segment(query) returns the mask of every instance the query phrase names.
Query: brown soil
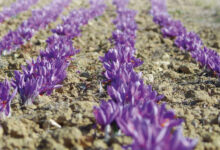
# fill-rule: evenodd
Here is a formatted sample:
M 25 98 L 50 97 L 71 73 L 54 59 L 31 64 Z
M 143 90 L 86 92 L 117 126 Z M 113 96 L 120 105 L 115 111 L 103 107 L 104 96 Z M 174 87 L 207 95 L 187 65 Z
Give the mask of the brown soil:
M 111 33 L 114 29 L 112 22 L 116 14 L 110 0 L 107 0 L 108 8 L 104 15 L 89 22 L 89 24 L 82 28 L 82 36 L 74 39 L 74 46 L 80 48 L 81 52 L 77 54 L 68 69 L 68 76 L 63 84 L 63 88 L 57 90 L 50 96 L 40 96 L 36 104 L 28 107 L 21 107 L 18 102 L 20 97 L 18 95 L 12 103 L 12 116 L 5 120 L 1 120 L 0 137 L 0 149 L 7 150 L 12 150 L 16 149 L 20 150 L 41 149 L 49 150 L 84 149 L 107 149 L 111 148 L 116 150 L 120 149 L 120 145 L 130 143 L 131 139 L 127 137 L 121 136 L 112 137 L 111 140 L 105 141 L 104 132 L 95 127 L 95 120 L 92 111 L 94 106 L 99 105 L 99 100 L 108 98 L 106 91 L 100 83 L 103 79 L 102 73 L 103 69 L 99 59 L 112 46 L 108 39 L 111 37 Z M 167 103 L 169 108 L 174 109 L 178 117 L 186 120 L 183 125 L 185 137 L 186 136 L 200 140 L 195 150 L 215 150 L 220 149 L 220 93 L 219 80 L 212 75 L 204 71 L 191 57 L 174 46 L 172 39 L 164 39 L 161 34 L 159 27 L 152 22 L 152 18 L 149 14 L 150 4 L 148 0 L 131 0 L 129 7 L 138 11 L 136 19 L 138 25 L 137 40 L 136 44 L 137 52 L 137 57 L 141 58 L 145 63 L 136 70 L 143 72 L 143 77 L 146 83 L 152 85 L 154 89 L 166 96 L 162 101 Z M 198 3 L 197 0 L 168 0 L 168 7 L 171 14 L 176 18 L 181 20 L 187 28 L 200 34 L 206 45 L 220 52 L 220 23 L 218 19 L 220 16 L 217 11 L 220 6 L 211 7 L 206 3 Z M 50 30 L 60 23 L 61 19 L 50 24 L 47 29 L 42 30 L 33 37 L 31 41 L 16 52 L 0 58 L 0 80 L 13 77 L 13 70 L 19 70 L 21 65 L 26 65 L 25 60 L 38 55 L 40 49 L 44 49 L 46 45 L 45 41 L 51 34 Z M 7 21 L 0 25 L 1 37 L 7 33 L 5 30 L 14 29 L 24 20 L 28 18 L 31 14 L 30 10 L 18 16 Z M 88 6 L 87 0 L 80 1 L 73 1 L 69 7 L 64 11 L 63 15 L 67 15 L 70 10 Z M 40 0 L 34 7 L 42 7 L 43 0 Z M 49 0 L 43 2 L 49 4 Z

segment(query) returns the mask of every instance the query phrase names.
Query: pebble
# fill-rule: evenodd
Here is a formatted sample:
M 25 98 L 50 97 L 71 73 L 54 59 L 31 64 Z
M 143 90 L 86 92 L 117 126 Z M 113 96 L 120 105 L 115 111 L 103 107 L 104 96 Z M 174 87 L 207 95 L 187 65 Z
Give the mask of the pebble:
M 185 65 L 181 65 L 178 69 L 178 71 L 186 74 L 191 74 L 192 72 L 192 71 L 189 67 Z
M 64 144 L 64 143 L 68 142 L 70 144 L 74 145 L 74 144 L 79 142 L 82 137 L 83 137 L 81 132 L 78 128 L 74 127 L 66 127 L 64 128 L 55 130 L 52 134 L 52 137 L 57 141 L 60 143 Z
M 2 69 L 7 68 L 8 64 L 8 62 L 4 60 L 0 57 L 0 69 Z
M 169 70 L 169 71 L 164 72 L 164 76 L 170 78 L 175 79 L 179 78 L 179 74 L 173 71 Z
M 118 144 L 113 144 L 113 150 L 122 150 L 122 147 Z
M 106 142 L 105 144 L 103 140 L 95 140 L 94 143 L 94 147 L 100 149 L 107 149 L 108 147 L 106 144 Z
M 162 57 L 163 60 L 169 61 L 170 59 L 170 54 L 169 56 L 166 52 Z
M 69 108 L 65 109 L 64 112 L 62 109 L 60 114 L 59 112 L 59 116 L 57 116 L 57 120 L 56 118 L 57 123 L 64 123 L 66 121 L 70 120 L 72 116 L 71 117 L 72 113 L 72 110 Z
M 154 78 L 153 74 L 147 74 L 145 78 L 148 82 L 153 83 L 154 82 Z
M 211 99 L 207 92 L 205 91 L 201 91 L 197 90 L 196 92 L 195 90 L 195 99 L 199 101 L 208 102 L 211 100 Z
M 168 46 L 172 46 L 173 45 L 173 41 L 168 38 L 162 38 L 162 41 L 168 45 Z
M 61 128 L 61 125 L 57 123 L 57 122 L 52 119 L 50 119 L 46 121 L 43 123 L 43 129 L 47 130 L 48 129 L 52 126 L 53 127 L 57 128 Z
M 0 125 L 0 138 L 4 137 L 3 136 L 3 132 L 4 133 L 3 129 Z

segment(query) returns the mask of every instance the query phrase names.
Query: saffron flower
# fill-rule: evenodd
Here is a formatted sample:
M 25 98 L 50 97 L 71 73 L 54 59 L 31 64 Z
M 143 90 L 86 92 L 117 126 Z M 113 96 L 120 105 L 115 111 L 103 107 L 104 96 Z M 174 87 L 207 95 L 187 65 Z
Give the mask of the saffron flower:
M 34 60 L 30 61 L 26 67 L 24 65 L 22 68 L 22 72 L 15 71 L 15 79 L 13 80 L 14 86 L 14 87 L 18 87 L 18 92 L 20 95 L 22 100 L 22 104 L 32 104 L 35 99 L 39 94 L 41 95 L 45 93 L 48 95 L 52 94 L 53 89 L 60 88 L 61 86 L 62 81 L 66 78 L 66 68 L 70 65 L 63 60 L 59 59 L 53 60 L 49 60 L 42 58 L 38 57 L 36 61 Z
M 15 71 L 14 74 L 15 74 L 15 78 L 13 82 L 13 87 L 16 87 L 18 89 L 18 93 L 19 93 L 21 99 L 20 104 L 23 105 L 29 105 L 33 104 L 34 100 L 36 99 L 39 94 L 39 90 L 42 84 L 42 78 L 36 77 L 38 78 L 26 78 L 25 75 L 18 71 Z
M 63 36 L 57 36 L 55 33 L 55 35 L 50 37 L 47 41 L 48 44 L 46 49 L 40 51 L 40 55 L 42 58 L 46 58 L 48 60 L 52 60 L 59 59 L 68 61 L 73 59 L 71 57 L 78 53 L 79 51 L 80 50 L 76 50 L 73 46 L 73 42 L 70 39 L 70 38 Z
M 164 95 L 158 95 L 156 91 L 153 91 L 151 86 L 146 86 L 141 78 L 141 73 L 135 73 L 134 68 L 142 64 L 142 61 L 134 57 L 135 51 L 135 45 L 136 31 L 137 27 L 134 18 L 136 13 L 126 8 L 127 0 L 114 0 L 112 4 L 116 5 L 118 16 L 113 22 L 117 29 L 113 32 L 111 42 L 114 43 L 115 47 L 107 52 L 104 57 L 100 58 L 106 71 L 103 73 L 109 82 L 107 89 L 108 93 L 111 98 L 109 101 L 101 101 L 100 107 L 94 107 L 94 114 L 98 124 L 99 124 L 104 128 L 108 125 L 112 125 L 112 122 L 116 122 L 118 126 L 123 132 L 125 135 L 129 136 L 133 139 L 133 143 L 123 147 L 126 148 L 136 150 L 160 150 L 193 149 L 196 144 L 195 140 L 188 139 L 183 136 L 179 127 L 182 121 L 181 119 L 176 119 L 174 112 L 166 109 L 165 104 L 159 105 L 157 103 Z M 179 21 L 174 21 L 164 16 L 169 16 L 166 12 L 166 7 L 159 5 L 152 10 L 152 14 L 156 14 L 165 18 L 157 20 L 167 29 L 164 31 L 164 35 L 173 37 L 174 36 L 183 34 L 186 30 Z M 161 14 L 156 11 L 159 7 L 163 8 Z M 178 29 L 179 27 L 183 29 L 180 32 Z M 151 0 L 156 4 L 160 4 L 155 1 Z M 169 24 L 173 27 L 164 26 Z
M 153 17 L 153 21 L 157 24 L 159 24 L 162 28 L 161 30 L 165 38 L 166 37 L 176 38 L 174 42 L 176 46 L 182 50 L 189 51 L 191 56 L 203 67 L 209 70 L 212 70 L 219 78 L 220 76 L 220 66 L 219 68 L 220 61 L 220 57 L 218 53 L 213 50 L 210 49 L 205 46 L 203 46 L 203 42 L 197 34 L 193 32 L 187 32 L 186 29 L 180 21 L 172 19 L 172 17 L 168 14 L 166 4 L 166 0 L 151 0 L 152 7 L 151 12 L 151 13 Z
M 134 123 L 136 119 L 143 120 L 147 120 L 156 127 L 167 127 L 171 128 L 181 124 L 182 122 L 182 120 L 180 119 L 176 119 L 174 112 L 170 110 L 167 110 L 164 102 L 163 104 L 159 106 L 155 103 L 152 101 L 147 100 L 149 99 L 145 99 L 145 101 L 139 102 L 140 103 L 134 105 L 130 104 L 124 105 L 124 106 L 117 118 L 117 122 L 121 130 L 127 135 L 131 136 L 135 131 L 135 125 L 132 123 Z
M 176 130 L 172 128 L 168 127 L 160 127 L 156 126 L 149 121 L 150 120 L 146 120 L 138 119 L 138 118 L 134 120 L 129 124 L 132 124 L 135 128 L 134 132 L 130 133 L 132 134 L 133 141 L 134 142 L 130 145 L 126 147 L 133 150 L 183 150 L 193 150 L 197 143 L 197 140 L 193 140 L 188 138 L 185 138 L 182 133 L 182 129 L 179 125 Z M 174 133 L 171 131 L 174 130 Z
M 162 27 L 162 33 L 164 37 L 173 37 L 180 36 L 186 32 L 186 30 L 182 23 L 179 21 L 173 20 L 171 21 L 167 24 Z
M 16 2 L 12 3 L 10 7 L 7 8 L 3 8 L 3 11 L 0 12 L 0 23 L 1 23 L 6 19 L 10 17 L 16 16 L 18 14 L 23 11 L 28 10 L 28 9 L 30 6 L 35 4 L 35 2 L 36 4 L 38 0 L 17 0 Z
M 116 118 L 119 112 L 119 108 L 117 104 L 112 100 L 107 101 L 107 102 L 103 100 L 102 99 L 100 107 L 94 107 L 93 112 L 97 122 L 103 129 L 108 125 L 112 123 Z
M 12 31 L 11 31 L 6 35 L 3 38 L 0 42 L 0 54 L 4 51 L 8 51 L 15 50 L 25 43 L 26 42 L 31 39 L 32 36 L 40 29 L 44 28 L 51 22 L 56 20 L 65 7 L 69 4 L 71 0 L 54 0 L 56 1 L 51 2 L 51 4 L 39 10 L 33 10 L 32 12 L 32 16 L 23 22 L 16 30 Z
M 202 48 L 203 44 L 200 38 L 196 33 L 192 32 L 188 32 L 179 36 L 177 36 L 177 38 L 175 40 L 175 45 L 181 49 L 184 50 L 191 51 L 200 50 L 198 49 Z
M 17 92 L 17 89 L 14 90 L 12 94 L 10 94 L 10 90 L 11 86 L 8 80 L 4 80 L 6 81 L 0 82 L 0 118 L 1 118 L 5 119 L 3 118 L 8 117 L 11 115 L 11 107 L 10 109 L 11 102 L 15 96 Z
M 118 103 L 126 104 L 127 103 L 136 104 L 140 102 L 141 101 L 149 100 L 157 102 L 164 97 L 162 96 L 164 95 L 158 95 L 156 91 L 153 91 L 151 86 L 149 85 L 150 86 L 145 85 L 142 79 L 141 78 L 141 74 L 138 74 L 136 73 L 132 70 L 126 70 L 127 67 L 123 66 L 125 67 L 121 67 L 121 70 L 117 72 L 117 73 L 114 79 L 113 78 L 112 83 L 109 87 L 108 85 L 108 93 L 111 97 L 112 99 Z

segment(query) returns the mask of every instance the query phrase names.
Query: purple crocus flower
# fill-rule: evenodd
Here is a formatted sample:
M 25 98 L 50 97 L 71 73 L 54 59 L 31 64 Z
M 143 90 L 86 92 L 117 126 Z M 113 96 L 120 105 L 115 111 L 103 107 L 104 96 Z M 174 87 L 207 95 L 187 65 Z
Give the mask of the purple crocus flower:
M 144 103 L 140 103 L 136 105 L 132 105 L 128 104 L 121 109 L 119 114 L 116 118 L 117 123 L 122 131 L 127 135 L 133 137 L 133 144 L 126 147 L 136 150 L 142 149 L 145 150 L 173 150 L 180 149 L 185 150 L 185 149 L 189 150 L 194 148 L 197 142 L 194 140 L 188 139 L 183 136 L 180 128 L 179 130 L 179 125 L 181 125 L 182 119 L 176 119 L 174 112 L 170 111 L 165 108 L 165 103 L 159 106 L 151 101 L 145 101 Z M 178 129 L 174 131 L 174 135 L 172 132 L 174 129 L 174 127 L 178 127 Z
M 195 51 L 193 51 L 191 52 L 191 56 L 200 63 L 200 65 L 212 70 L 219 75 L 220 71 L 219 67 L 220 63 L 220 57 L 217 52 L 206 47 L 202 48 L 204 49 L 199 49 Z
M 59 34 L 57 35 L 68 36 L 74 37 L 76 36 L 80 36 L 80 28 L 79 24 L 77 24 L 71 25 L 69 22 L 68 24 L 64 24 L 56 27 L 56 29 L 54 29 L 50 30 L 54 33 Z
M 111 49 L 106 53 L 104 57 L 100 57 L 100 59 L 104 65 L 105 69 L 108 71 L 113 71 L 111 70 L 117 71 L 120 66 L 126 63 L 128 63 L 132 65 L 133 67 L 137 67 L 144 63 L 143 62 L 143 61 L 133 56 L 135 51 L 135 49 L 127 46 L 117 46 L 116 48 L 112 49 Z
M 103 100 L 102 99 L 100 107 L 94 107 L 94 108 L 93 112 L 97 122 L 103 129 L 108 125 L 112 123 L 115 119 L 117 116 L 119 112 L 119 106 L 112 100 L 107 101 L 107 102 Z
M 181 131 L 181 127 L 179 127 L 172 133 L 173 128 L 167 127 L 163 127 L 163 128 L 156 126 L 149 121 L 150 120 L 135 119 L 132 123 L 135 128 L 134 132 L 132 132 L 133 141 L 132 145 L 128 146 L 133 150 L 178 150 L 193 150 L 197 143 L 197 140 L 195 140 L 189 139 L 184 137 Z
M 211 70 L 218 76 L 220 76 L 220 66 L 219 68 L 220 60 L 220 56 L 215 51 L 203 46 L 203 42 L 197 34 L 193 32 L 187 32 L 185 28 L 180 21 L 176 20 L 173 20 L 171 16 L 168 15 L 166 4 L 166 0 L 151 0 L 152 7 L 151 12 L 152 13 L 154 22 L 158 24 L 162 27 L 162 32 L 165 37 L 169 37 L 176 38 L 175 41 L 175 45 L 181 49 L 184 50 L 189 51 L 191 55 L 195 60 L 199 62 L 201 66 L 209 70 Z
M 129 0 L 113 0 L 113 4 L 117 6 L 117 9 L 123 8 L 124 7 L 128 4 Z
M 200 63 L 201 66 L 209 67 L 208 64 L 209 61 L 213 61 L 209 59 L 212 58 L 215 54 L 215 52 L 214 51 L 210 51 L 208 48 L 204 47 L 204 49 L 199 49 L 191 52 L 191 56 Z
M 159 106 L 153 102 L 146 99 L 146 100 L 135 105 L 128 104 L 120 111 L 120 115 L 117 118 L 117 122 L 120 128 L 125 134 L 130 136 L 134 133 L 135 125 L 133 121 L 137 119 L 145 120 L 149 120 L 151 124 L 155 125 L 154 126 L 159 128 L 164 127 L 168 127 L 170 128 L 181 124 L 182 120 L 180 119 L 176 119 L 174 112 L 166 109 L 165 104 L 165 103 Z
M 89 16 L 88 14 L 89 19 L 94 18 L 100 16 L 100 14 L 102 14 L 106 8 L 106 6 L 103 2 L 103 0 L 90 0 L 91 9 L 88 10 L 88 12 Z
M 61 36 L 57 36 L 55 33 L 55 36 L 50 37 L 47 42 L 48 42 L 48 44 L 46 50 L 40 52 L 40 56 L 45 58 L 49 60 L 54 59 L 59 59 L 57 58 L 64 60 L 72 60 L 72 58 L 71 57 L 75 55 L 75 54 L 79 52 L 79 50 L 76 50 L 73 46 L 73 44 L 69 37 Z
M 60 83 L 66 78 L 66 69 L 68 65 L 65 61 L 60 59 L 52 60 L 49 61 L 46 59 L 38 57 L 36 61 L 32 60 L 30 63 L 29 61 L 27 66 L 22 66 L 22 73 L 17 71 L 15 71 L 15 78 L 13 82 L 14 86 L 18 87 L 18 91 L 20 95 L 22 100 L 21 104 L 32 104 L 35 99 L 39 94 L 41 95 L 45 93 L 48 95 L 52 94 L 53 89 L 59 88 L 61 87 Z
M 32 15 L 29 19 L 24 21 L 15 31 L 11 31 L 6 35 L 3 38 L 0 42 L 0 53 L 2 53 L 2 51 L 6 50 L 8 51 L 15 50 L 21 46 L 22 45 L 27 41 L 31 39 L 35 32 L 42 28 L 45 28 L 48 24 L 56 19 L 63 10 L 70 2 L 72 0 L 54 0 L 51 4 L 39 10 L 36 10 L 32 11 Z
M 19 36 L 19 39 L 23 39 L 23 41 L 30 40 L 31 38 L 34 34 L 34 30 L 30 28 L 18 28 L 17 32 Z
M 8 80 L 3 81 L 5 82 L 0 82 L 0 118 L 2 118 L 9 117 L 11 113 L 10 109 L 11 109 L 10 107 L 12 99 L 14 98 L 17 92 L 17 90 L 16 88 L 12 94 L 10 94 L 10 90 L 11 86 Z
M 39 88 L 41 87 L 42 83 L 42 78 L 39 77 L 35 78 L 25 78 L 25 75 L 18 71 L 16 71 L 14 72 L 15 76 L 15 80 L 13 82 L 13 86 L 17 88 L 21 98 L 21 105 L 29 105 L 33 104 L 33 103 L 35 99 L 39 94 Z
M 69 17 L 65 18 L 62 25 L 58 26 L 59 27 L 69 28 L 63 31 L 69 31 L 70 27 L 72 26 L 70 34 L 62 33 L 55 29 L 53 36 L 49 37 L 47 41 L 47 47 L 45 51 L 41 51 L 39 56 L 34 60 L 27 62 L 27 66 L 22 66 L 22 72 L 15 71 L 15 78 L 13 81 L 13 86 L 18 88 L 19 93 L 21 98 L 21 104 L 26 104 L 24 105 L 32 104 L 38 95 L 46 94 L 50 95 L 54 89 L 59 88 L 62 86 L 61 84 L 66 77 L 66 70 L 70 63 L 69 59 L 72 60 L 71 56 L 75 55 L 79 51 L 73 48 L 72 38 L 79 35 L 80 31 L 80 26 L 88 23 L 88 20 L 98 16 L 102 14 L 106 7 L 101 0 L 95 0 L 91 2 L 91 9 L 81 9 L 77 11 L 72 11 Z M 32 18 L 22 24 L 22 27 L 27 27 L 27 33 L 29 33 L 29 29 L 37 30 L 41 27 L 45 27 L 50 21 L 56 19 L 64 7 L 65 7 L 69 4 L 70 0 L 60 1 L 62 0 L 55 0 L 48 8 L 42 9 L 44 10 L 33 11 Z M 29 35 L 18 33 L 24 37 L 29 37 Z M 34 19 L 36 23 L 33 24 Z M 53 6 L 55 8 L 50 8 Z M 59 9 L 53 9 L 58 8 Z
M 200 38 L 196 33 L 192 32 L 188 32 L 186 33 L 176 37 L 175 44 L 176 46 L 183 50 L 191 51 L 198 50 L 202 47 L 203 44 Z
M 151 14 L 154 15 L 158 13 L 162 13 L 167 12 L 166 1 L 167 0 L 150 0 L 151 2 L 152 7 Z M 161 11 L 158 11 L 159 10 Z
M 161 31 L 162 31 L 164 37 L 173 37 L 180 36 L 186 33 L 186 29 L 180 21 L 173 20 L 169 22 L 169 24 L 164 25 Z
M 121 67 L 121 70 L 117 72 L 116 77 L 115 75 L 115 80 L 112 80 L 112 84 L 109 86 L 108 87 L 108 93 L 111 97 L 114 100 L 118 103 L 122 103 L 123 104 L 128 103 L 135 104 L 140 102 L 141 101 L 149 100 L 157 102 L 158 101 L 164 97 L 162 95 L 158 95 L 156 91 L 153 91 L 151 86 L 146 86 L 141 78 L 141 74 L 138 74 L 133 71 L 126 70 L 126 66 L 125 68 Z
M 132 47 L 134 47 L 135 41 L 134 42 L 134 37 L 129 36 L 123 32 L 119 30 L 117 30 L 113 32 L 112 35 L 113 38 L 116 44 L 114 45 L 124 45 Z
M 39 0 L 17 0 L 16 2 L 12 3 L 10 7 L 6 8 L 5 7 L 1 13 L 0 11 L 0 23 L 1 23 L 6 19 L 10 17 L 16 16 L 19 13 L 23 11 L 28 10 L 29 7 L 37 2 Z
M 169 15 L 167 11 L 166 2 L 166 0 L 151 0 L 151 1 L 152 6 L 151 13 L 153 16 L 153 21 L 158 24 L 162 27 L 162 32 L 164 37 L 174 37 L 179 36 L 187 32 L 185 28 L 181 22 L 177 20 L 173 20 Z
M 159 96 L 156 91 L 153 91 L 151 86 L 146 86 L 141 78 L 141 73 L 137 74 L 133 69 L 143 63 L 134 57 L 135 51 L 134 45 L 136 36 L 135 31 L 137 28 L 134 19 L 135 15 L 134 11 L 130 11 L 125 7 L 127 0 L 124 1 L 114 0 L 112 4 L 116 5 L 118 16 L 113 22 L 117 28 L 113 33 L 112 43 L 114 43 L 115 47 L 107 52 L 104 57 L 100 58 L 106 71 L 104 73 L 107 80 L 111 81 L 107 88 L 108 93 L 111 98 L 108 102 L 102 101 L 100 108 L 95 107 L 94 114 L 97 121 L 103 128 L 116 120 L 118 127 L 123 131 L 125 135 L 131 136 L 133 139 L 133 144 L 125 147 L 135 150 L 159 150 L 166 149 L 164 150 L 191 149 L 195 146 L 196 142 L 192 140 L 184 138 L 179 129 L 175 130 L 175 128 L 181 124 L 182 120 L 180 119 L 176 119 L 175 115 L 173 111 L 169 111 L 165 108 L 165 104 L 159 105 L 156 103 L 164 96 Z M 164 18 L 158 18 L 158 22 L 165 28 L 164 35 L 174 37 L 184 33 L 185 29 L 179 21 L 173 21 L 166 12 L 166 7 L 163 5 L 158 5 L 158 7 L 154 7 L 152 14 L 156 14 L 159 16 L 163 16 Z M 160 7 L 162 11 L 161 13 L 157 13 L 157 9 L 159 10 Z M 177 28 L 182 28 L 180 32 Z M 166 25 L 172 25 L 171 28 Z M 154 4 L 158 4 L 156 0 Z M 172 134 L 174 130 L 175 134 Z
M 58 58 L 54 60 L 46 60 L 48 59 L 38 57 L 36 61 L 32 60 L 32 62 L 28 62 L 28 66 L 27 67 L 23 67 L 23 71 L 25 76 L 25 78 L 29 78 L 29 79 L 33 78 L 42 77 L 42 84 L 39 90 L 39 92 L 40 94 L 47 93 L 47 95 L 50 95 L 53 89 L 58 88 L 62 85 L 58 85 L 66 78 L 66 68 L 68 67 L 69 63 L 66 63 L 65 60 L 59 59 Z

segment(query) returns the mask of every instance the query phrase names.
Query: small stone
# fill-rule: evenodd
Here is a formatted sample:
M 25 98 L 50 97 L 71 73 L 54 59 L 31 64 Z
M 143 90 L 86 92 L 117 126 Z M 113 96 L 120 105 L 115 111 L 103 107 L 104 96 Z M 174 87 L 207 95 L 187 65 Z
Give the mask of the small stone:
M 162 41 L 166 44 L 170 46 L 174 45 L 173 44 L 173 41 L 168 38 L 162 38 Z
M 63 122 L 67 121 L 71 119 L 72 111 L 69 107 L 68 109 L 60 113 L 57 119 L 56 118 L 57 123 L 65 123 Z
M 79 75 L 82 77 L 89 78 L 90 76 L 88 72 L 84 72 Z
M 3 129 L 0 125 L 0 140 L 3 136 L 3 132 L 4 133 Z
M 35 41 L 34 44 L 38 46 L 41 45 L 41 41 L 39 40 Z
M 18 58 L 20 55 L 16 53 L 12 56 L 14 56 L 14 58 Z
M 64 128 L 59 129 L 55 130 L 52 134 L 52 137 L 58 142 L 63 144 L 68 147 L 72 147 L 76 144 L 75 143 L 79 142 L 82 138 L 82 134 L 80 130 L 78 128 L 74 127 L 66 127 Z
M 187 74 L 191 74 L 192 72 L 192 71 L 189 67 L 185 65 L 181 65 L 178 69 L 178 72 L 182 73 L 180 72 Z
M 195 91 L 194 90 L 190 90 L 186 92 L 185 97 L 188 98 L 194 98 L 195 96 Z
M 168 65 L 166 66 L 170 65 L 170 62 L 168 61 L 163 61 L 159 60 L 161 61 L 156 61 L 155 64 L 159 66 L 164 65 Z
M 174 79 L 179 78 L 179 74 L 173 71 L 169 70 L 170 71 L 166 71 L 164 74 L 164 76 L 170 78 Z
M 218 41 L 214 42 L 212 47 L 216 48 L 220 48 L 220 42 L 216 42 Z
M 97 106 L 97 103 L 96 102 L 86 101 L 77 101 L 73 102 L 70 106 L 72 109 L 72 111 L 80 111 L 78 110 L 85 112 L 93 112 L 94 105 L 95 106 Z
M 87 66 L 89 62 L 89 60 L 87 59 L 81 59 L 77 60 L 78 65 L 81 66 Z
M 155 82 L 154 81 L 154 76 L 152 74 L 148 74 L 147 76 L 146 74 L 146 80 L 151 83 Z
M 118 144 L 113 144 L 113 150 L 122 150 L 122 147 Z
M 107 149 L 108 148 L 106 144 L 103 140 L 98 140 L 94 141 L 94 147 L 100 149 Z
M 60 128 L 61 128 L 61 125 L 60 125 L 52 119 L 48 119 L 50 120 L 46 120 L 43 124 L 43 129 L 47 130 L 48 129 L 51 127 Z
M 7 68 L 8 64 L 8 62 L 4 60 L 0 57 L 0 69 Z
M 195 91 L 195 99 L 199 101 L 202 101 L 207 102 L 211 100 L 211 99 L 207 92 L 205 91 L 197 91 L 199 90 Z
M 76 88 L 74 88 L 71 90 L 71 94 L 75 97 L 78 97 L 79 96 L 78 92 Z
M 190 123 L 196 128 L 198 127 L 198 124 L 196 120 L 194 120 Z
M 212 142 L 213 140 L 211 136 L 206 134 L 206 135 L 203 136 L 203 142 Z
M 170 60 L 170 54 L 169 56 L 166 52 L 162 57 L 163 60 L 168 60 L 166 61 Z

